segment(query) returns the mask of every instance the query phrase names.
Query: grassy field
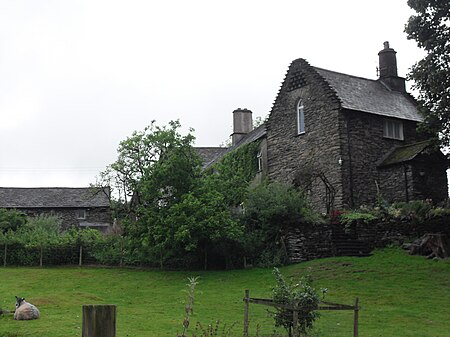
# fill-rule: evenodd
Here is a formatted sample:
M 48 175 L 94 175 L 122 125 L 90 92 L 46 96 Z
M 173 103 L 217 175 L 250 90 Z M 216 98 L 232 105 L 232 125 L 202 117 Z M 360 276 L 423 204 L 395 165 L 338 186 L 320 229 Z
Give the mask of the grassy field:
M 200 276 L 196 299 L 192 327 L 199 320 L 204 326 L 219 319 L 222 325 L 237 322 L 231 336 L 242 336 L 243 300 L 244 290 L 249 289 L 252 297 L 269 297 L 274 280 L 270 269 L 198 272 L 164 272 L 144 270 L 63 267 L 59 268 L 0 268 L 0 308 L 11 310 L 14 306 L 14 295 L 22 295 L 41 309 L 41 319 L 33 321 L 14 321 L 11 315 L 0 316 L 0 336 L 37 336 L 52 337 L 81 336 L 81 308 L 83 304 L 116 304 L 118 309 L 117 326 L 118 337 L 173 336 L 181 330 L 187 277 Z M 410 256 L 398 249 L 385 249 L 365 258 L 328 258 L 282 268 L 283 274 L 296 276 L 308 273 L 314 277 L 317 287 L 328 287 L 327 300 L 352 305 L 356 296 L 360 298 L 360 336 L 406 336 L 441 337 L 450 336 L 450 261 L 431 261 L 422 257 Z M 320 336 L 352 336 L 353 311 L 324 312 L 316 325 Z M 272 322 L 263 308 L 252 305 L 250 315 L 253 334 L 259 322 L 261 335 L 270 335 Z

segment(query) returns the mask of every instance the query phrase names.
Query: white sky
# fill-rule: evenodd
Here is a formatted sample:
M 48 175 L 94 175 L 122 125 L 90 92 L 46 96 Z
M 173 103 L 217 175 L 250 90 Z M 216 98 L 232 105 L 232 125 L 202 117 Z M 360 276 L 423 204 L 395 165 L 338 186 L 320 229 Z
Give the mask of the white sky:
M 232 111 L 238 107 L 251 109 L 256 117 L 268 114 L 290 62 L 299 57 L 306 58 L 311 65 L 368 78 L 376 78 L 377 54 L 386 39 L 397 52 L 399 75 L 404 77 L 411 66 L 423 56 L 414 41 L 407 41 L 403 28 L 412 12 L 404 0 L 278 0 L 203 1 L 197 0 L 136 1 L 102 0 L 71 1 L 55 0 L 0 0 L 0 186 L 30 187 L 43 186 L 85 186 L 95 181 L 95 176 L 115 159 L 118 144 L 135 130 L 141 130 L 155 119 L 159 125 L 165 125 L 169 120 L 180 119 L 183 129 L 194 128 L 198 146 L 217 146 L 225 141 L 232 132 Z

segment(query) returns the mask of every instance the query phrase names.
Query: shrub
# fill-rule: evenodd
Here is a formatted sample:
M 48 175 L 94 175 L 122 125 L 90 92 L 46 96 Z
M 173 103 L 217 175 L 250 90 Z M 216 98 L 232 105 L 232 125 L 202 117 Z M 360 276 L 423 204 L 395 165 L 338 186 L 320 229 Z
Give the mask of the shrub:
M 340 214 L 340 220 L 343 225 L 347 228 L 358 222 L 366 224 L 378 218 L 374 215 L 370 213 L 359 211 L 348 211 L 350 212 L 345 212 Z
M 323 221 L 320 216 L 312 210 L 304 194 L 300 191 L 288 185 L 279 183 L 272 183 L 270 184 L 262 184 L 250 190 L 248 196 L 243 205 L 243 209 L 242 220 L 245 226 L 246 233 L 243 241 L 246 251 L 247 256 L 254 260 L 257 265 L 262 259 L 265 266 L 270 265 L 277 265 L 286 261 L 286 255 L 283 240 L 283 236 L 285 231 L 290 228 L 300 227 L 304 224 L 317 223 L 322 223 Z M 273 263 L 267 260 L 268 255 L 274 257 Z
M 15 231 L 19 229 L 26 224 L 27 221 L 25 213 L 19 211 L 14 209 L 10 210 L 6 209 L 0 209 L 0 231 L 4 233 L 8 232 L 9 231 Z
M 429 216 L 432 209 L 432 205 L 429 201 L 417 200 L 416 201 L 404 202 L 398 202 L 391 205 L 388 210 L 389 215 L 395 218 L 406 218 L 416 222 L 420 222 L 425 220 Z
M 318 292 L 313 286 L 312 278 L 308 276 L 302 278 L 296 283 L 288 283 L 278 269 L 275 267 L 273 273 L 276 279 L 276 284 L 272 291 L 272 297 L 275 303 L 299 307 L 298 316 L 298 325 L 296 333 L 301 333 L 305 334 L 312 329 L 314 321 L 320 316 L 317 310 L 321 297 Z M 293 323 L 293 314 L 291 310 L 280 308 L 276 308 L 276 312 L 272 312 L 275 322 L 275 326 L 284 328 L 289 331 L 289 335 L 292 335 Z M 322 297 L 323 298 L 327 290 L 325 289 L 321 289 Z

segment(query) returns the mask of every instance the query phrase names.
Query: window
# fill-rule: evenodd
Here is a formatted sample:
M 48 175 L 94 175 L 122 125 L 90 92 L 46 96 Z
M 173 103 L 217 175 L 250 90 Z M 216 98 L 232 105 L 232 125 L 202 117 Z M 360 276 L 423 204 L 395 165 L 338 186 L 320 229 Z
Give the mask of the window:
M 76 218 L 80 220 L 82 220 L 86 219 L 86 210 L 82 209 L 78 210 L 75 211 L 76 215 Z
M 403 125 L 401 121 L 389 119 L 385 119 L 384 121 L 383 134 L 384 137 L 394 139 L 401 140 L 405 139 L 403 137 Z
M 261 172 L 263 168 L 262 157 L 262 152 L 260 149 L 257 154 L 258 171 L 259 172 Z
M 297 130 L 298 134 L 302 134 L 305 133 L 304 111 L 304 106 L 302 101 L 300 100 L 297 105 Z

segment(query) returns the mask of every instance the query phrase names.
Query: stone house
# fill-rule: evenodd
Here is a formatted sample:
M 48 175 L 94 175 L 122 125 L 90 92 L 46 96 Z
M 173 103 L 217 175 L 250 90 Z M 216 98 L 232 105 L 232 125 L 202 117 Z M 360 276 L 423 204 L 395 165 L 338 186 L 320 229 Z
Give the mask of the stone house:
M 19 210 L 30 216 L 35 216 L 43 214 L 48 215 L 56 215 L 60 217 L 62 221 L 62 228 L 66 229 L 72 226 L 84 228 L 95 228 L 105 233 L 110 231 L 112 227 L 112 212 L 110 206 L 110 187 L 98 188 L 12 188 L 2 187 L 0 190 L 0 208 L 15 209 Z
M 211 165 L 225 153 L 250 141 L 261 139 L 261 150 L 258 156 L 262 176 L 268 177 L 269 181 L 281 181 L 301 187 L 307 192 L 315 208 L 324 212 L 339 208 L 357 207 L 364 204 L 373 204 L 379 194 L 389 202 L 419 199 L 431 199 L 436 202 L 448 198 L 446 169 L 449 165 L 444 155 L 434 148 L 426 136 L 417 132 L 417 126 L 423 119 L 419 113 L 415 99 L 405 91 L 405 79 L 397 75 L 396 52 L 385 41 L 384 48 L 379 53 L 379 78 L 375 80 L 350 75 L 311 66 L 305 59 L 294 60 L 290 65 L 265 125 L 257 129 L 252 129 L 251 110 L 239 109 L 234 111 L 233 147 L 218 151 L 205 165 Z

